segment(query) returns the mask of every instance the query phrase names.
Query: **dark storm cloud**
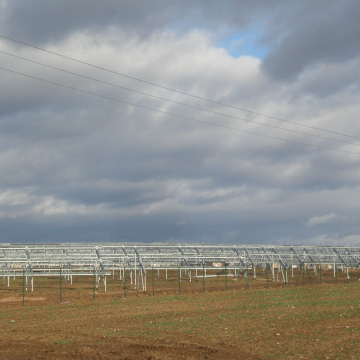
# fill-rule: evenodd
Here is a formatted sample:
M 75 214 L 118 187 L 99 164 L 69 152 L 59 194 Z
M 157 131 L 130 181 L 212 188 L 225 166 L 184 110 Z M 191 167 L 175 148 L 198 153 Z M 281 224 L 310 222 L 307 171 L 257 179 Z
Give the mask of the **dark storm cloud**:
M 3 17 L 5 21 L 2 26 L 2 30 L 8 34 L 16 37 L 17 36 L 26 40 L 31 40 L 37 43 L 57 41 L 67 37 L 73 32 L 80 31 L 101 32 L 112 26 L 130 30 L 131 31 L 145 34 L 149 28 L 154 29 L 165 24 L 170 10 L 164 11 L 162 8 L 163 1 L 142 2 L 126 1 L 122 1 L 121 4 L 117 1 L 89 2 L 84 0 L 80 1 L 63 1 L 59 2 L 39 1 L 28 1 L 16 0 L 6 3 Z
M 313 1 L 291 2 L 278 9 L 277 15 L 269 19 L 266 32 L 263 36 L 263 41 L 271 46 L 269 52 L 264 59 L 263 68 L 272 77 L 283 80 L 293 80 L 307 68 L 311 68 L 318 63 L 338 63 L 345 62 L 360 55 L 360 21 L 360 2 L 352 0 L 342 1 Z
M 255 13 L 264 11 L 263 7 L 269 8 L 271 4 L 260 6 L 251 5 L 246 1 L 215 2 L 201 1 L 195 1 L 170 2 L 162 0 L 157 0 L 149 2 L 139 2 L 131 0 L 121 1 L 109 0 L 98 2 L 91 2 L 83 0 L 72 1 L 68 0 L 55 3 L 47 1 L 31 1 L 15 0 L 5 4 L 1 29 L 11 36 L 33 41 L 37 43 L 58 41 L 69 36 L 72 32 L 87 31 L 92 33 L 103 32 L 110 28 L 118 28 L 141 37 L 147 37 L 154 31 L 168 27 L 183 30 L 201 25 L 207 27 L 214 24 L 225 29 L 234 23 L 238 26 L 242 26 L 252 20 Z
M 335 62 L 343 62 L 358 56 L 360 52 L 360 24 L 358 20 L 360 16 L 360 5 L 358 1 L 348 0 L 340 2 L 335 0 L 314 2 L 282 1 L 253 2 L 228 0 L 223 2 L 193 1 L 171 2 L 160 0 L 150 2 L 116 1 L 90 2 L 83 0 L 53 3 L 48 1 L 30 1 L 14 0 L 9 2 L 3 1 L 2 21 L 0 27 L 3 34 L 34 43 L 55 43 L 66 38 L 77 32 L 87 32 L 95 36 L 117 29 L 130 36 L 149 37 L 155 32 L 171 29 L 181 33 L 196 28 L 208 29 L 216 36 L 240 30 L 257 23 L 264 26 L 258 26 L 260 32 L 258 41 L 269 50 L 263 61 L 263 70 L 273 78 L 284 80 L 293 80 L 308 67 L 312 68 L 318 62 L 330 63 Z

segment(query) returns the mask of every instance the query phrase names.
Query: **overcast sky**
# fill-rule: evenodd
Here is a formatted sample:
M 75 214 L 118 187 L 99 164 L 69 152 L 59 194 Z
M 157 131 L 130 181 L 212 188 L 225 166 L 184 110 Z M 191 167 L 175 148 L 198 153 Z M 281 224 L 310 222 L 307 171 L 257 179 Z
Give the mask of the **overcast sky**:
M 0 38 L 0 67 L 103 96 L 182 116 L 178 117 L 79 92 L 0 69 L 0 242 L 95 241 L 160 241 L 213 243 L 360 244 L 360 2 L 347 0 L 291 1 L 200 0 L 166 1 L 107 0 L 92 2 L 81 0 L 46 1 L 32 0 L 0 0 L 0 35 L 8 37 L 110 70 L 106 71 Z M 13 55 L 116 85 L 111 86 L 7 55 Z M 140 92 L 178 102 L 174 103 L 145 95 Z M 228 127 L 224 128 L 194 121 L 188 118 Z M 270 116 L 266 117 L 239 109 L 244 109 Z

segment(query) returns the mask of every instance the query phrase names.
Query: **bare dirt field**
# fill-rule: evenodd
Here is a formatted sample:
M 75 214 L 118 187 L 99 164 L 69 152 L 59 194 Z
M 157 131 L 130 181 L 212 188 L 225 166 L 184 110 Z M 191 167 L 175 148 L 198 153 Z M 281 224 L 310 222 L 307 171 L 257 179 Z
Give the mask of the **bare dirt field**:
M 264 274 L 250 279 L 248 285 L 242 276 L 236 280 L 231 275 L 205 279 L 205 285 L 201 276 L 190 283 L 184 275 L 179 294 L 179 283 L 176 270 L 165 280 L 163 272 L 155 276 L 153 293 L 151 271 L 147 280 L 148 292 L 136 291 L 127 278 L 127 299 L 124 298 L 124 284 L 117 278 L 108 277 L 106 294 L 101 283 L 93 301 L 93 279 L 89 277 L 74 278 L 73 284 L 62 282 L 62 303 L 60 303 L 59 277 L 45 278 L 35 278 L 34 292 L 26 291 L 24 308 L 22 305 L 22 278 L 12 279 L 8 288 L 6 280 L 0 287 L 0 359 L 228 359 L 360 359 L 360 283 L 358 273 L 352 273 L 350 280 L 340 271 L 334 279 L 331 271 L 323 272 L 321 285 L 319 275 L 311 273 L 304 275 L 295 273 L 293 278 L 289 275 L 289 283 L 286 287 L 283 282 L 267 282 Z

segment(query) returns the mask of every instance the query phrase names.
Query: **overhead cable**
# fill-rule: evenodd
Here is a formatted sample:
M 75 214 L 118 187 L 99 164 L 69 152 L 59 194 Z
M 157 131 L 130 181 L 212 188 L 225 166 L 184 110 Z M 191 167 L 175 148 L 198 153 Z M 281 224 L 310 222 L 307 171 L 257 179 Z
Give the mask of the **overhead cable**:
M 304 124 L 298 123 L 293 121 L 287 120 L 277 117 L 268 115 L 250 110 L 238 107 L 220 102 L 185 92 L 171 88 L 148 81 L 132 76 L 115 71 L 96 65 L 61 54 L 52 51 L 21 41 L 8 37 L 0 34 L 0 37 L 27 46 L 73 61 L 95 68 L 111 73 L 144 83 L 160 88 L 170 91 L 178 93 L 194 98 L 230 108 L 250 113 L 256 115 L 261 116 L 280 121 L 312 129 L 334 134 L 343 136 L 351 138 L 360 139 L 359 137 L 325 129 Z
M 8 69 L 0 67 L 0 70 L 2 70 L 40 81 L 68 89 L 91 95 L 125 104 L 137 107 L 159 113 L 172 116 L 213 126 L 217 127 L 231 130 L 244 133 L 255 135 L 267 138 L 308 146 L 330 150 L 345 153 L 360 155 L 360 153 L 344 150 L 337 149 L 323 146 L 306 143 L 293 140 L 285 139 L 272 136 L 268 135 L 261 134 L 254 132 L 243 130 L 227 126 L 214 123 L 193 118 L 172 113 L 133 103 L 98 94 L 61 84 L 51 81 L 40 78 L 15 71 Z
M 184 106 L 203 111 L 217 115 L 252 123 L 263 126 L 269 127 L 303 135 L 333 141 L 352 145 L 356 146 L 360 146 L 360 144 L 358 144 L 346 141 L 330 138 L 318 135 L 310 134 L 294 130 L 284 128 L 273 125 L 263 123 L 238 117 L 199 107 L 182 103 L 180 102 L 168 99 L 154 95 L 139 91 L 125 87 L 107 82 L 97 79 L 76 73 L 52 66 L 39 62 L 15 55 L 6 52 L 0 51 L 0 53 L 10 56 L 33 63 L 49 68 L 66 73 L 107 85 L 136 93 L 154 98 L 156 99 L 165 101 Z

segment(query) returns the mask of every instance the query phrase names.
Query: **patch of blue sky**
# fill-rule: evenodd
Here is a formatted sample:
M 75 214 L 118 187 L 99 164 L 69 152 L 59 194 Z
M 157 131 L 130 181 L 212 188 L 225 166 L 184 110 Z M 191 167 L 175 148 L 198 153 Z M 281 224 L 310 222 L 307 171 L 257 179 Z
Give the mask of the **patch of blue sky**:
M 242 56 L 251 56 L 256 57 L 260 59 L 266 55 L 267 51 L 266 46 L 261 45 L 258 40 L 261 35 L 259 30 L 253 28 L 245 31 L 238 32 L 227 37 L 222 39 L 217 45 L 217 46 L 225 49 L 229 54 L 235 58 Z

